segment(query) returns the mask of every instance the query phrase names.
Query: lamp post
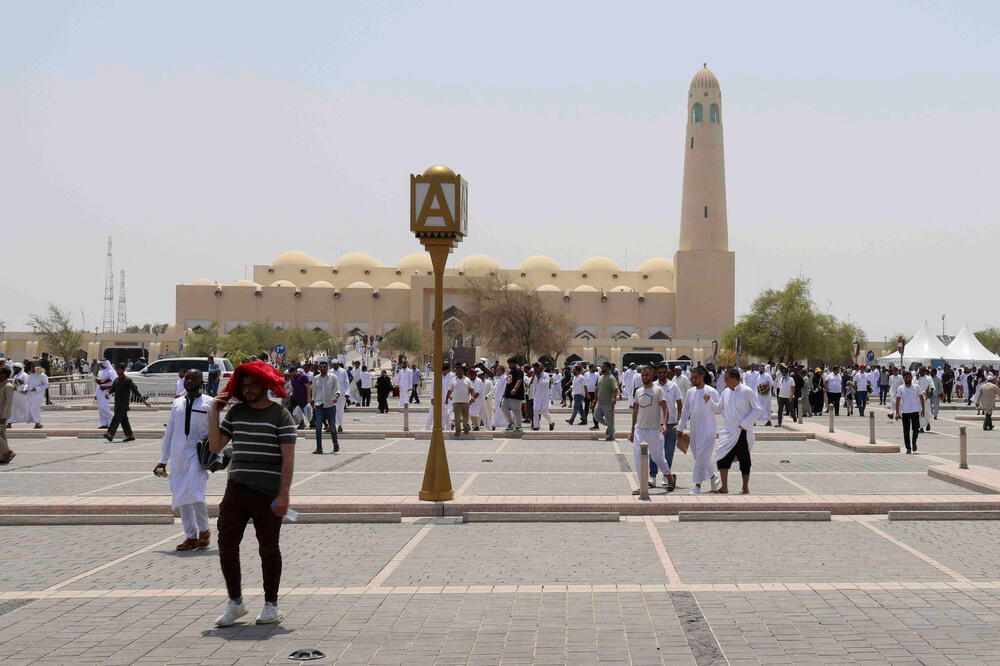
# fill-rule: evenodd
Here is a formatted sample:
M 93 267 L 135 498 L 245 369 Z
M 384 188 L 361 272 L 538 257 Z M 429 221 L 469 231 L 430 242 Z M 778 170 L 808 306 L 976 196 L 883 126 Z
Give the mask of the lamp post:
M 467 182 L 446 166 L 436 165 L 429 168 L 421 175 L 410 175 L 410 222 L 411 230 L 430 255 L 434 274 L 434 335 L 433 430 L 419 499 L 426 501 L 450 500 L 454 497 L 444 444 L 442 425 L 443 345 L 442 339 L 443 295 L 443 276 L 448 255 L 467 233 Z

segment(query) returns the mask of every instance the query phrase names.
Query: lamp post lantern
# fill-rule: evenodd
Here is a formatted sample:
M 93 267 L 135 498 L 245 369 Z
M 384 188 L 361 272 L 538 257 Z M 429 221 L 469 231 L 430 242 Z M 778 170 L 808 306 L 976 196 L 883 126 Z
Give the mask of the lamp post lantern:
M 442 429 L 443 343 L 442 339 L 443 295 L 443 276 L 448 255 L 467 233 L 467 182 L 446 166 L 436 165 L 429 168 L 421 175 L 410 175 L 410 222 L 411 230 L 430 255 L 434 274 L 434 333 L 433 430 L 419 499 L 427 501 L 451 500 L 455 496 L 451 484 Z

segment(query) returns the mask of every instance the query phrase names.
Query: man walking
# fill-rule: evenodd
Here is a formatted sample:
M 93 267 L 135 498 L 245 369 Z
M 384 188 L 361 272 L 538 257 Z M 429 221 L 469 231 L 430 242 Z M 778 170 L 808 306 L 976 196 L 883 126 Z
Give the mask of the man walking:
M 14 399 L 14 388 L 9 379 L 11 375 L 11 369 L 5 365 L 0 365 L 0 464 L 8 464 L 15 457 L 16 453 L 9 448 L 6 430 L 8 422 L 11 417 L 11 413 Z
M 572 371 L 572 378 L 570 384 L 569 392 L 572 402 L 572 406 L 573 410 L 571 416 L 566 422 L 573 426 L 574 420 L 579 412 L 581 425 L 587 425 L 586 412 L 584 406 L 586 398 L 586 388 L 585 379 L 582 374 L 580 366 L 575 366 Z
M 664 393 L 668 409 L 664 439 L 664 458 L 667 463 L 668 471 L 663 476 L 663 482 L 667 492 L 673 492 L 676 488 L 676 476 L 672 474 L 672 466 L 677 440 L 676 425 L 682 409 L 682 395 L 679 388 L 674 381 L 669 378 L 672 372 L 665 363 L 657 369 L 657 381 Z M 655 486 L 656 476 L 658 469 L 655 462 L 650 461 L 649 475 L 651 480 L 650 485 Z
M 920 429 L 920 414 L 924 411 L 925 397 L 918 384 L 912 381 L 912 375 L 911 371 L 904 371 L 903 376 L 903 384 L 896 390 L 895 405 L 895 417 L 897 421 L 902 420 L 904 440 L 907 455 L 917 451 L 917 439 Z
M 162 441 L 160 462 L 154 467 L 153 474 L 159 476 L 166 476 L 168 461 L 170 466 L 168 479 L 172 497 L 172 508 L 179 510 L 186 539 L 175 548 L 179 551 L 204 550 L 210 546 L 209 520 L 205 495 L 208 474 L 200 462 L 196 443 L 208 435 L 212 398 L 201 394 L 203 379 L 201 370 L 191 369 L 185 373 L 184 384 L 186 394 L 173 401 Z
M 663 444 L 663 437 L 666 431 L 665 424 L 668 418 L 667 402 L 661 387 L 653 382 L 653 374 L 651 368 L 644 366 L 641 371 L 642 386 L 636 390 L 629 441 L 633 443 L 634 464 L 639 483 L 641 484 L 643 472 L 640 465 L 641 443 L 647 443 L 649 457 L 663 471 L 665 476 L 670 475 L 670 469 L 664 457 Z M 640 494 L 637 489 L 633 494 Z
M 614 410 L 618 393 L 618 381 L 611 372 L 610 362 L 603 362 L 601 369 L 601 374 L 595 387 L 594 399 L 592 405 L 594 416 L 594 425 L 589 429 L 594 430 L 599 429 L 599 424 L 603 423 L 606 427 L 605 441 L 614 441 L 615 428 L 614 421 Z
M 856 405 L 860 416 L 864 417 L 864 411 L 867 405 L 869 392 L 874 389 L 871 383 L 871 377 L 863 367 L 854 374 L 855 388 L 855 393 Z
M 779 365 L 777 385 L 777 427 L 781 427 L 783 417 L 788 410 L 795 392 L 795 382 L 791 372 L 783 365 Z
M 407 399 L 411 390 L 415 385 L 413 382 L 413 375 L 411 371 L 407 366 L 407 363 L 404 359 L 400 364 L 395 377 L 396 386 L 398 390 L 398 407 L 402 410 L 407 403 Z
M 986 380 L 977 386 L 977 391 L 975 402 L 977 409 L 981 409 L 984 413 L 983 430 L 990 431 L 994 429 L 992 418 L 992 413 L 996 405 L 998 396 L 1000 393 L 1000 387 L 996 384 L 994 375 L 991 374 L 987 376 Z
M 40 361 L 38 363 L 44 371 L 46 377 L 52 377 L 52 367 L 49 352 L 42 352 Z M 48 382 L 46 385 L 44 395 L 44 404 L 48 406 L 52 404 L 49 394 Z
M 208 374 L 207 384 L 204 390 L 206 394 L 213 397 L 217 395 L 221 376 L 221 365 L 216 361 L 212 355 L 209 355 L 207 368 Z
M 332 453 L 339 453 L 340 448 L 336 424 L 336 415 L 338 402 L 341 394 L 339 380 L 337 376 L 329 372 L 329 364 L 326 358 L 322 358 L 319 363 L 319 374 L 314 376 L 311 386 L 310 399 L 313 409 L 316 444 L 313 454 L 323 454 L 322 444 L 324 423 L 328 424 L 333 445 Z
M 521 431 L 522 418 L 521 405 L 524 399 L 524 374 L 513 357 L 508 359 L 508 379 L 504 391 L 504 395 L 502 403 L 502 411 L 508 421 L 505 431 Z
M 584 423 L 588 422 L 588 416 L 596 397 L 596 388 L 599 377 L 594 364 L 590 364 L 588 371 L 584 375 L 586 394 L 586 399 L 584 403 Z M 594 426 L 599 426 L 595 418 Z
M 337 407 L 335 419 L 336 423 L 336 429 L 339 434 L 343 432 L 342 424 L 346 407 L 346 399 L 350 384 L 350 379 L 346 369 L 341 361 L 333 360 L 333 367 L 330 372 L 336 375 L 338 382 L 339 397 L 336 406 Z M 331 423 L 331 430 L 334 428 Z
M 843 387 L 843 378 L 840 372 L 840 367 L 835 366 L 830 374 L 825 377 L 823 383 L 823 387 L 827 394 L 828 402 L 828 411 L 831 407 L 834 412 L 835 416 L 839 416 L 840 400 Z
M 240 546 L 248 520 L 253 520 L 261 559 L 265 605 L 256 620 L 257 625 L 279 622 L 284 618 L 277 605 L 282 563 L 279 541 L 281 521 L 288 509 L 290 489 L 294 470 L 295 426 L 288 411 L 268 398 L 269 390 L 281 398 L 286 394 L 281 373 L 264 362 L 256 361 L 238 366 L 225 390 L 214 400 L 209 425 L 210 450 L 216 454 L 231 442 L 233 453 L 225 494 L 219 508 L 218 539 L 220 562 L 229 598 L 226 610 L 215 622 L 218 627 L 230 626 L 248 612 L 242 597 L 240 559 Z M 220 425 L 220 414 L 233 397 L 240 402 L 229 409 Z
M 717 467 L 721 476 L 721 487 L 717 492 L 721 494 L 728 494 L 728 474 L 733 460 L 738 458 L 742 477 L 742 494 L 749 494 L 749 484 L 751 465 L 750 453 L 755 440 L 753 427 L 760 413 L 760 408 L 756 392 L 740 382 L 739 371 L 731 367 L 724 376 L 727 388 L 723 391 L 719 402 L 712 404 L 722 416 L 722 426 L 719 432 Z
M 467 434 L 471 431 L 469 404 L 477 397 L 473 390 L 471 380 L 465 375 L 465 366 L 459 365 L 455 367 L 455 376 L 449 387 L 444 402 L 446 406 L 451 401 L 453 411 L 455 434 L 459 437 L 463 432 Z
M 35 365 L 32 372 L 28 377 L 27 383 L 28 389 L 27 398 L 28 416 L 27 420 L 34 423 L 34 429 L 40 429 L 43 427 L 41 421 L 41 407 L 48 390 L 49 382 L 48 377 L 41 365 Z
M 699 365 L 691 371 L 692 388 L 688 390 L 683 400 L 683 407 L 676 431 L 679 438 L 690 421 L 691 426 L 690 441 L 690 448 L 694 462 L 693 483 L 690 494 L 700 494 L 701 484 L 709 480 L 713 490 L 720 488 L 721 483 L 715 469 L 714 456 L 717 428 L 714 405 L 719 401 L 718 391 L 705 383 L 705 369 Z
M 535 378 L 530 388 L 530 393 L 532 401 L 532 430 L 536 431 L 540 430 L 542 418 L 546 419 L 550 431 L 554 430 L 554 422 L 550 412 L 550 406 L 552 393 L 551 382 L 553 381 L 551 375 L 544 371 L 540 362 L 533 363 Z
M 131 398 L 134 397 L 147 407 L 151 406 L 138 390 L 133 380 L 125 375 L 125 363 L 120 363 L 118 367 L 118 374 L 109 388 L 105 393 L 105 398 L 110 398 L 110 394 L 114 394 L 114 412 L 108 431 L 103 435 L 107 441 L 112 442 L 116 431 L 120 423 L 125 436 L 122 442 L 130 442 L 135 440 L 128 416 Z

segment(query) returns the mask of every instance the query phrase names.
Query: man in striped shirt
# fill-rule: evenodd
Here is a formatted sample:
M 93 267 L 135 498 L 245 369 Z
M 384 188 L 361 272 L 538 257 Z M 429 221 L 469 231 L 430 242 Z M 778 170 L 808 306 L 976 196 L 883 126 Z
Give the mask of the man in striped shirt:
M 230 626 L 248 612 L 242 601 L 240 561 L 240 546 L 248 520 L 253 520 L 261 558 L 265 605 L 255 623 L 260 624 L 280 622 L 283 617 L 278 609 L 277 602 L 282 563 L 279 542 L 280 525 L 289 505 L 289 492 L 293 474 L 296 427 L 288 410 L 268 398 L 268 389 L 283 395 L 282 379 L 272 367 L 258 361 L 240 366 L 231 381 L 233 397 L 240 401 L 230 409 L 220 425 L 221 412 L 230 400 L 230 386 L 215 400 L 209 422 L 209 441 L 212 452 L 219 452 L 231 442 L 233 453 L 225 495 L 220 505 L 217 528 L 220 562 L 229 597 L 227 611 L 215 621 L 218 626 Z

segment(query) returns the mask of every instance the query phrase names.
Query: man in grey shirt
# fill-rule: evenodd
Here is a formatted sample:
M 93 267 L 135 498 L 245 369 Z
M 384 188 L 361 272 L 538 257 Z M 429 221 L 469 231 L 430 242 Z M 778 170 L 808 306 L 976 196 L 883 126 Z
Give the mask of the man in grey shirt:
M 338 439 L 336 423 L 336 409 L 341 392 L 338 377 L 329 371 L 328 361 L 324 358 L 319 361 L 319 374 L 314 376 L 310 387 L 310 401 L 313 407 L 314 421 L 316 436 L 316 447 L 313 454 L 323 454 L 322 443 L 324 421 L 329 424 L 334 453 L 338 453 L 340 448 Z

